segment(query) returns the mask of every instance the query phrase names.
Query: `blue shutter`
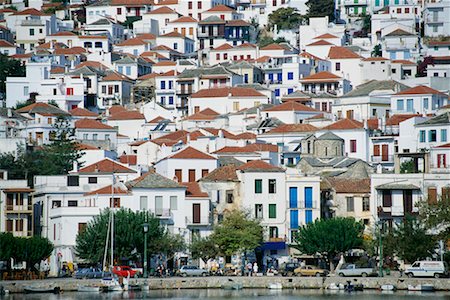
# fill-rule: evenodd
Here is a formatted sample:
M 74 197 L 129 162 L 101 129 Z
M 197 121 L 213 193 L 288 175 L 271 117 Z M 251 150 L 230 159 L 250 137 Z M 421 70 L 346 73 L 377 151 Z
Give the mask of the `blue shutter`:
M 299 225 L 298 224 L 298 211 L 296 210 L 291 210 L 290 213 L 290 228 L 293 229 L 298 229 Z
M 290 187 L 289 190 L 289 198 L 290 208 L 297 208 L 298 206 L 298 198 L 297 187 Z
M 312 222 L 313 221 L 312 218 L 312 210 L 305 210 L 305 224 L 308 224 Z
M 278 73 L 277 76 L 277 80 L 281 82 L 282 80 L 282 73 Z
M 313 202 L 312 187 L 305 187 L 304 190 L 305 208 L 313 208 Z

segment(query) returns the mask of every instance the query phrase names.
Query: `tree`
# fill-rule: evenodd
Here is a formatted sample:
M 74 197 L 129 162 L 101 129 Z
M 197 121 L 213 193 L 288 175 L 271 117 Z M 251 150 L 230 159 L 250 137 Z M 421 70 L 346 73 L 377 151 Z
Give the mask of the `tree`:
M 419 203 L 419 217 L 424 223 L 427 229 L 435 231 L 437 235 L 436 238 L 446 241 L 446 240 L 450 239 L 450 195 L 443 193 L 442 197 L 436 201 L 423 201 Z
M 292 246 L 304 254 L 313 255 L 318 253 L 324 255 L 330 260 L 332 270 L 333 266 L 331 262 L 334 257 L 340 253 L 359 247 L 363 245 L 363 235 L 364 225 L 360 222 L 356 222 L 354 218 L 350 218 L 336 217 L 338 218 L 324 219 L 319 219 L 300 228 L 294 238 L 295 244 Z
M 400 168 L 400 173 L 415 173 L 416 166 L 415 165 L 414 160 L 410 159 L 412 160 L 407 160 L 401 163 Z
M 374 57 L 381 57 L 382 55 L 382 49 L 380 44 L 376 44 L 378 45 L 375 45 L 371 53 L 371 56 Z
M 426 56 L 428 57 L 424 57 L 422 61 L 418 64 L 417 69 L 417 77 L 426 77 L 427 75 L 427 71 L 428 65 L 430 65 L 434 66 L 434 58 L 431 56 Z
M 12 233 L 0 233 L 0 261 L 9 260 L 12 256 L 13 258 L 15 251 L 16 253 L 15 244 L 15 238 Z
M 292 7 L 285 8 L 280 8 L 275 11 L 269 15 L 269 27 L 273 29 L 276 24 L 278 30 L 287 30 L 294 29 L 298 28 L 300 24 L 303 19 L 303 17 L 299 14 L 297 9 Z
M 12 59 L 7 56 L 8 55 L 0 54 L 0 93 L 5 93 L 6 91 L 6 86 L 5 82 L 7 77 L 24 77 L 25 75 L 25 66 L 21 64 L 22 63 L 18 60 Z
M 150 254 L 166 253 L 172 251 L 171 247 L 176 246 L 173 250 L 179 247 L 172 241 L 180 239 L 172 236 L 159 223 L 159 219 L 155 217 L 148 211 L 142 211 L 134 212 L 128 209 L 122 208 L 114 213 L 114 256 L 117 258 L 131 258 L 133 252 L 140 254 L 143 258 L 144 248 L 144 240 L 143 223 L 149 224 L 149 230 L 147 234 L 147 249 Z M 105 209 L 91 220 L 85 229 L 77 235 L 75 249 L 80 258 L 84 259 L 93 263 L 102 262 L 105 251 L 105 244 L 109 238 L 107 238 L 108 228 L 111 212 L 109 209 Z M 110 254 L 110 246 L 106 249 Z M 167 239 L 174 239 L 168 242 Z M 107 258 L 111 255 L 107 253 Z
M 20 101 L 18 102 L 17 103 L 15 107 L 15 110 L 17 110 L 26 106 L 30 105 L 34 103 L 31 99 L 28 99 L 28 100 L 21 102 Z
M 285 42 L 287 41 L 283 38 L 277 38 L 275 41 L 272 37 L 266 36 L 261 36 L 258 42 L 259 47 L 262 48 L 268 45 L 275 43 L 279 44 L 280 43 Z
M 408 216 L 398 226 L 393 228 L 392 233 L 393 237 L 391 241 L 394 245 L 390 245 L 386 242 L 387 247 L 392 247 L 397 255 L 402 259 L 409 263 L 432 256 L 436 247 L 436 242 L 433 236 L 427 233 L 426 227 L 416 218 L 412 216 Z
M 327 16 L 329 17 L 329 21 L 332 22 L 335 20 L 335 5 L 334 0 L 309 0 L 305 3 L 308 8 L 308 17 L 323 17 Z
M 210 236 L 202 238 L 200 237 L 195 237 L 189 247 L 191 254 L 192 258 L 197 259 L 199 258 L 206 262 L 210 259 L 215 258 L 219 253 L 217 246 L 215 242 Z
M 258 220 L 251 219 L 248 214 L 238 210 L 233 210 L 225 215 L 224 219 L 221 224 L 215 225 L 211 238 L 216 244 L 218 249 L 219 254 L 229 256 L 248 251 L 252 251 L 261 244 L 263 237 L 263 229 Z

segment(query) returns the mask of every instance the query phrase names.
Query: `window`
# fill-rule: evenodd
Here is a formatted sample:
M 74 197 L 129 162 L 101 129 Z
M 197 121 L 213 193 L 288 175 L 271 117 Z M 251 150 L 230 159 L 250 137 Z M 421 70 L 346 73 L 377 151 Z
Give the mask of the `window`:
M 28 86 L 24 86 L 23 89 L 23 94 L 24 96 L 28 96 L 29 94 L 29 87 Z
M 47 118 L 47 122 L 48 124 L 52 124 L 52 118 Z
M 68 207 L 77 207 L 78 205 L 78 201 L 76 200 L 69 200 L 68 203 Z
M 404 109 L 404 100 L 402 99 L 398 99 L 397 102 L 397 110 L 399 111 L 403 111 Z
M 123 74 L 123 66 L 118 66 L 118 72 Z
M 414 110 L 413 99 L 407 99 L 407 111 L 409 112 L 413 112 Z
M 160 85 L 162 90 L 164 90 L 166 86 L 166 85 L 165 81 L 161 81 Z
M 97 177 L 88 177 L 88 183 L 91 184 L 96 184 L 97 182 Z
M 220 60 L 220 53 L 216 53 L 216 60 Z
M 173 45 L 173 49 L 176 50 L 178 49 L 178 43 L 174 43 Z
M 189 1 L 188 4 L 188 9 L 192 9 L 192 1 Z
M 255 179 L 255 193 L 259 194 L 262 193 L 262 180 L 260 179 Z
M 276 179 L 269 179 L 268 183 L 269 193 L 270 194 L 272 194 L 276 193 Z
M 425 130 L 420 130 L 419 137 L 419 141 L 422 143 L 424 143 L 426 139 L 426 134 Z
M 110 207 L 113 208 L 120 208 L 120 198 L 110 198 Z
M 263 205 L 261 204 L 255 204 L 255 218 L 260 219 L 264 218 L 263 217 Z
M 110 135 L 109 134 L 105 134 L 105 140 L 109 140 L 108 141 L 110 140 Z
M 353 212 L 354 210 L 354 197 L 346 197 L 347 211 L 348 212 Z
M 102 48 L 103 47 L 103 43 L 101 42 L 95 42 L 95 48 Z
M 336 71 L 340 71 L 341 70 L 341 66 L 339 62 L 337 62 L 336 61 L 335 66 Z
M 427 141 L 432 142 L 436 142 L 437 140 L 436 134 L 436 130 L 429 130 L 429 140 Z
M 173 105 L 174 103 L 174 97 L 173 96 L 169 96 L 169 105 Z
M 233 110 L 235 111 L 239 111 L 240 110 L 240 106 L 238 101 L 234 101 L 236 102 L 233 102 Z
M 173 210 L 178 210 L 178 201 L 177 196 L 170 196 L 170 209 Z
M 288 74 L 288 80 L 293 80 L 294 78 L 293 72 L 288 72 L 287 76 Z
M 441 129 L 441 142 L 447 142 L 447 129 Z
M 382 193 L 382 206 L 385 207 L 391 207 L 392 205 L 392 197 L 391 190 L 383 190 Z
M 202 173 L 202 177 L 204 177 L 208 175 L 209 171 L 208 169 L 202 169 L 201 173 L 202 171 L 201 175 Z
M 98 138 L 98 134 L 93 134 L 92 136 L 92 140 L 97 140 Z
M 423 101 L 423 107 L 424 109 L 428 109 L 429 105 L 429 101 L 428 98 L 424 98 Z
M 312 187 L 305 187 L 304 190 L 304 200 L 305 208 L 313 208 L 313 191 Z
M 16 219 L 16 231 L 18 232 L 22 232 L 23 230 L 23 219 Z
M 202 9 L 202 3 L 200 0 L 197 4 L 198 9 Z
M 79 186 L 79 176 L 67 176 L 67 185 L 70 186 Z
M 233 204 L 234 200 L 233 190 L 227 190 L 226 193 L 226 199 L 227 203 L 231 204 L 232 202 Z
M 312 223 L 313 219 L 312 221 L 312 210 L 305 210 L 305 223 L 307 224 Z
M 92 42 L 84 42 L 84 48 L 91 48 L 92 46 Z
M 131 75 L 131 67 L 130 66 L 126 66 L 126 75 Z
M 269 237 L 272 238 L 278 238 L 278 227 L 274 226 L 270 226 L 272 227 L 269 227 Z
M 148 208 L 148 200 L 147 196 L 140 196 L 140 210 L 147 210 Z
M 107 90 L 106 91 L 106 86 L 104 86 L 106 85 L 102 86 L 102 93 L 105 94 L 106 94 Z
M 350 140 L 350 152 L 352 153 L 356 153 L 357 151 L 357 141 L 355 140 Z
M 362 210 L 365 212 L 370 211 L 370 198 L 368 197 L 363 197 L 362 200 Z
M 276 89 L 275 90 L 275 95 L 276 97 L 280 96 L 280 89 L 278 88 Z
M 228 54 L 226 53 L 223 54 L 223 59 L 226 60 L 228 59 Z
M 114 93 L 119 93 L 119 85 L 114 85 Z
M 293 88 L 288 88 L 287 93 L 288 94 L 294 93 L 293 92 Z
M 290 187 L 289 190 L 289 207 L 292 208 L 297 208 L 298 206 L 298 188 L 296 187 Z
M 74 93 L 74 89 L 72 88 L 66 88 L 66 95 L 73 95 Z
M 53 200 L 52 203 L 52 208 L 56 208 L 61 207 L 61 200 Z
M 35 32 L 34 29 L 29 29 L 29 34 L 30 36 L 34 36 Z
M 117 14 L 120 15 L 122 14 L 122 8 L 117 8 Z
M 269 204 L 269 218 L 276 218 L 276 204 Z
M 277 80 L 278 82 L 282 82 L 282 73 L 277 73 Z

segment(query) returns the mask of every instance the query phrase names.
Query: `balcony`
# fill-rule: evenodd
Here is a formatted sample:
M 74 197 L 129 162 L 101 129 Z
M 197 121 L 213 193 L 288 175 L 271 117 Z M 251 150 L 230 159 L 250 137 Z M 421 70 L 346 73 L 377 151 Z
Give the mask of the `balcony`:
M 344 6 L 367 6 L 368 4 L 368 0 L 344 0 L 344 3 L 343 1 Z
M 371 158 L 371 162 L 376 163 L 393 163 L 394 161 L 394 155 L 384 155 L 376 156 L 372 155 Z
M 42 20 L 38 19 L 30 19 L 26 20 L 23 20 L 21 23 L 22 26 L 44 26 L 44 24 Z
M 49 217 L 51 218 L 64 217 L 81 217 L 79 216 L 89 217 L 97 215 L 100 213 L 100 208 L 96 206 L 92 206 L 88 207 L 84 206 L 64 206 L 62 207 L 57 207 L 51 208 L 49 212 Z
M 160 219 L 172 219 L 173 217 L 173 215 L 170 209 L 157 209 L 155 212 L 155 216 Z
M 32 213 L 33 208 L 32 205 L 6 205 L 6 210 L 5 208 L 6 213 Z
M 181 95 L 189 95 L 193 93 L 193 89 L 191 88 L 186 88 L 184 89 L 178 89 L 176 90 L 176 94 Z
M 200 218 L 195 220 L 191 217 L 186 217 L 185 220 L 187 226 L 207 226 L 211 225 L 212 222 L 210 217 L 200 217 Z

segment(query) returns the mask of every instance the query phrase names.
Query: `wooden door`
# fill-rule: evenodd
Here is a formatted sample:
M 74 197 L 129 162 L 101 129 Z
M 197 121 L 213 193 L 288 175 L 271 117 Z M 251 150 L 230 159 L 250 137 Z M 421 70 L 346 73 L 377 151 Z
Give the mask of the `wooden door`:
M 389 159 L 389 157 L 388 152 L 389 154 L 388 146 L 389 145 L 386 144 L 382 145 L 382 161 L 388 161 Z
M 412 190 L 403 190 L 403 202 L 404 214 L 411 214 L 413 209 L 412 192 Z
M 195 224 L 201 223 L 200 206 L 200 204 L 193 204 L 193 223 L 197 223 Z
M 428 190 L 428 203 L 431 204 L 436 204 L 437 202 L 437 191 L 436 187 L 429 187 Z
M 182 182 L 182 170 L 180 169 L 176 169 L 175 171 L 175 175 L 176 179 L 178 182 Z
M 195 169 L 189 169 L 189 179 L 188 177 L 189 182 L 195 182 Z
M 376 156 L 380 156 L 380 145 L 373 145 L 373 155 Z

